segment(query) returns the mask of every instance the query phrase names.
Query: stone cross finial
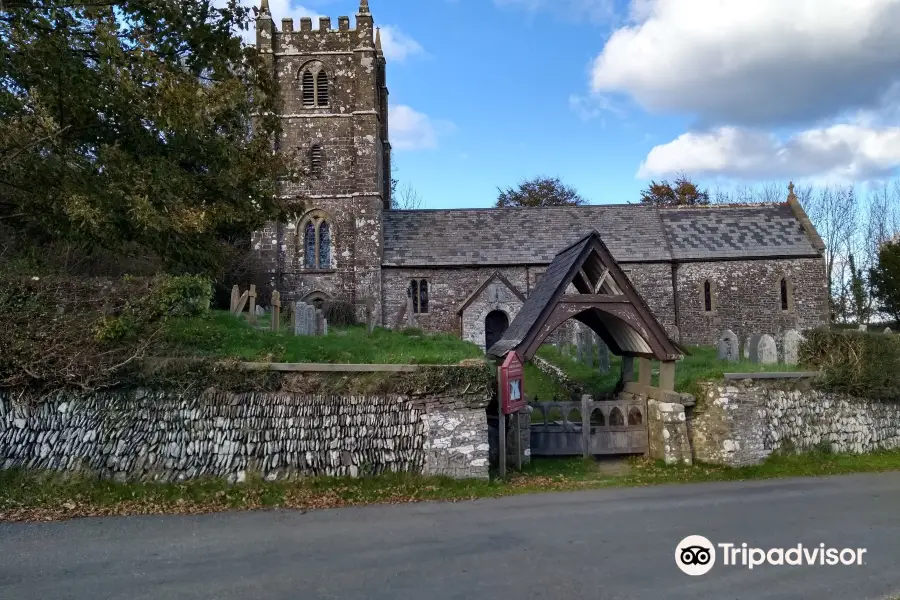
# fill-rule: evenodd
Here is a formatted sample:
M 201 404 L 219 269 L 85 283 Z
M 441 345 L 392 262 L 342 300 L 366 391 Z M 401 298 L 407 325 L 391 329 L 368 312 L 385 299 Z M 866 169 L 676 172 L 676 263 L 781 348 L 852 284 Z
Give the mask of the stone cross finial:
M 375 44 L 376 50 L 380 53 L 384 52 L 383 51 L 380 32 L 380 27 L 376 29 Z
M 789 199 L 792 198 L 796 198 L 795 194 L 794 193 L 794 185 L 792 181 L 791 181 L 788 186 L 789 194 Z
M 359 13 L 362 14 L 367 14 L 370 12 L 368 0 L 361 0 L 360 2 Z

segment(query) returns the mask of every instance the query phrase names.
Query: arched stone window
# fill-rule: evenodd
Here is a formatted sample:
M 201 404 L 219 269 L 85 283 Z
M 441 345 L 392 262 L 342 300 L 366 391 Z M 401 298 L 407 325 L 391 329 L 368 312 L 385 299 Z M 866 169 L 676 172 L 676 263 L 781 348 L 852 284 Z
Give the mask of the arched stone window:
M 301 100 L 304 108 L 320 108 L 329 106 L 330 98 L 330 85 L 328 73 L 324 65 L 318 61 L 313 61 L 304 65 L 300 73 Z
M 302 235 L 303 264 L 306 269 L 332 269 L 332 254 L 333 234 L 328 215 L 322 211 L 315 210 L 304 217 L 298 230 L 299 234 Z
M 427 314 L 429 311 L 429 285 L 427 280 L 423 279 L 419 280 L 410 280 L 407 290 L 407 296 L 412 299 L 413 310 L 414 314 Z
M 787 277 L 782 277 L 779 282 L 780 309 L 784 312 L 788 312 L 793 310 L 794 305 L 793 292 L 793 288 L 791 280 Z
M 313 144 L 309 151 L 309 164 L 310 176 L 319 177 L 323 174 L 324 160 L 324 152 L 322 146 L 319 144 Z

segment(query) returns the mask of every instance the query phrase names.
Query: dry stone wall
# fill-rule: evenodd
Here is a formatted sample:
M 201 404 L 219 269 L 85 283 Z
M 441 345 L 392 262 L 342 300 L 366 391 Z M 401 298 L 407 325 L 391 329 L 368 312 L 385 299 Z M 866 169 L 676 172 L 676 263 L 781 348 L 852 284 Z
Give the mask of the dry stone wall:
M 785 384 L 765 384 L 758 382 L 721 382 L 706 385 L 704 400 L 694 410 L 690 420 L 695 459 L 702 462 L 740 466 L 760 463 L 773 452 L 784 450 L 806 451 L 825 446 L 837 452 L 863 453 L 883 449 L 900 448 L 900 399 L 896 402 L 875 401 Z
M 402 396 L 316 396 L 286 393 L 258 393 L 238 394 L 211 391 L 190 395 L 139 389 L 88 394 L 60 394 L 32 406 L 20 404 L 8 395 L 0 395 L 0 469 L 18 468 L 90 472 L 105 478 L 123 480 L 177 481 L 201 477 L 219 477 L 240 482 L 253 473 L 270 480 L 316 475 L 358 475 L 391 471 L 480 478 L 488 478 L 487 398 L 410 398 Z

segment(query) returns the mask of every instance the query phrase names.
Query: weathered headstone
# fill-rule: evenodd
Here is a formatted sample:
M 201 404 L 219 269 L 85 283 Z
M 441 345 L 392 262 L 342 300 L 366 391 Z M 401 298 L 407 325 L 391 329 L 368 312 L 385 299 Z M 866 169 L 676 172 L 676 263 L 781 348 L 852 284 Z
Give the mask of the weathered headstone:
M 862 332 L 866 332 L 867 331 L 867 327 L 866 324 L 862 323 L 861 322 L 858 326 L 858 330 Z
M 257 317 L 261 317 L 265 315 L 266 313 L 266 309 L 262 306 L 257 304 L 256 309 L 256 315 Z
M 307 313 L 306 320 L 307 327 L 305 335 L 314 336 L 318 333 L 317 332 L 316 309 L 314 305 L 306 305 L 306 311 Z
M 783 361 L 785 364 L 794 365 L 798 364 L 799 360 L 799 349 L 804 337 L 797 331 L 792 329 L 785 332 L 783 338 Z
M 370 296 L 366 298 L 366 314 L 367 332 L 371 335 L 374 330 L 375 321 L 374 316 L 374 299 Z
M 754 336 L 750 336 L 745 339 L 743 350 L 743 358 L 746 360 L 750 360 L 751 351 L 750 350 L 753 339 Z
M 276 290 L 272 292 L 272 311 L 271 330 L 276 332 L 279 331 L 280 325 L 280 308 L 281 310 L 280 292 Z
M 328 321 L 326 317 L 324 320 L 323 318 L 323 335 L 326 336 L 328 335 Z
M 251 283 L 249 293 L 249 303 L 248 320 L 251 324 L 255 324 L 257 320 L 256 301 L 257 296 L 256 287 L 253 283 L 252 285 Z
M 610 369 L 610 355 L 608 346 L 605 343 L 599 336 L 596 336 L 596 343 L 598 351 L 598 371 L 602 374 L 607 374 Z
M 241 295 L 238 285 L 234 285 L 231 292 L 230 309 L 230 313 L 234 314 Z
M 730 330 L 726 330 L 720 335 L 717 347 L 718 349 L 718 359 L 723 361 L 732 362 L 736 362 L 740 359 L 739 340 L 736 334 Z
M 890 327 L 886 327 L 883 333 L 888 335 L 892 334 L 892 331 Z
M 578 362 L 583 362 L 584 358 L 584 341 L 580 329 L 576 329 L 576 346 L 577 358 Z
M 325 321 L 324 312 L 320 309 L 316 309 L 316 335 L 321 336 L 325 335 Z
M 232 313 L 233 316 L 239 316 L 243 311 L 247 303 L 249 296 L 249 292 L 244 292 L 240 297 L 233 310 Z
M 750 360 L 755 363 L 760 364 L 777 364 L 777 346 L 773 337 L 767 334 L 762 335 L 752 336 L 750 344 Z
M 412 297 L 408 295 L 407 300 L 407 310 L 406 308 L 407 316 L 407 328 L 414 328 L 415 326 L 414 306 Z
M 296 301 L 294 305 L 294 334 L 302 336 L 308 335 L 308 329 L 306 304 L 301 301 Z

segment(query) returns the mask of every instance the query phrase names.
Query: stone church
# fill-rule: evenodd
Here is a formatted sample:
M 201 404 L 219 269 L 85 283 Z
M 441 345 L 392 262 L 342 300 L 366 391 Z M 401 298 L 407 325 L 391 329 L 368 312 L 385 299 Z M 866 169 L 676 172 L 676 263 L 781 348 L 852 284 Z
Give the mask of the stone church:
M 386 62 L 368 0 L 361 0 L 353 28 L 349 17 L 338 17 L 336 30 L 329 18 L 321 18 L 314 29 L 311 19 L 301 19 L 298 31 L 290 18 L 275 24 L 267 0 L 263 0 L 257 24 L 257 47 L 268 56 L 281 87 L 283 131 L 278 148 L 298 151 L 304 176 L 299 183 L 281 185 L 280 194 L 304 207 L 289 223 L 272 223 L 254 235 L 254 245 L 284 296 L 314 302 L 337 300 L 373 305 L 376 323 L 393 328 L 406 326 L 410 306 L 415 324 L 426 330 L 454 333 L 483 347 L 499 339 L 558 252 L 595 229 L 671 338 L 685 345 L 714 344 L 722 330 L 729 328 L 740 336 L 813 328 L 829 322 L 823 243 L 791 190 L 782 204 L 665 208 L 636 204 L 521 208 L 394 210 L 392 205 Z

